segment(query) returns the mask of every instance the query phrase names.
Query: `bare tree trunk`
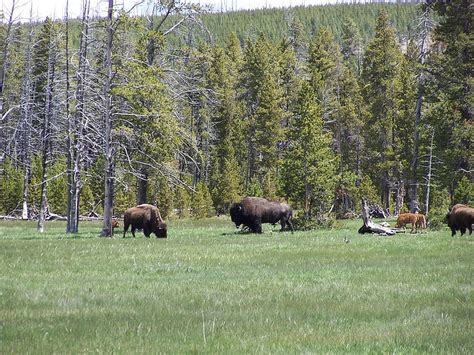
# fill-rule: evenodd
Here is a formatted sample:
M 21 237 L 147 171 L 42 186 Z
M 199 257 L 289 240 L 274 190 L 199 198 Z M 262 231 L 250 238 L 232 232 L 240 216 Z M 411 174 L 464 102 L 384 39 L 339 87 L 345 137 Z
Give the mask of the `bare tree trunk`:
M 37 230 L 42 233 L 44 230 L 45 216 L 47 212 L 47 182 L 49 158 L 51 143 L 51 131 L 50 122 L 53 111 L 53 100 L 55 73 L 56 58 L 55 45 L 55 41 L 50 36 L 48 50 L 48 65 L 47 76 L 46 99 L 45 111 L 42 129 L 42 168 L 41 191 L 41 196 L 40 209 Z
M 105 114 L 104 112 L 105 126 L 105 184 L 104 215 L 102 234 L 102 236 L 108 237 L 112 237 L 112 224 L 113 204 L 114 182 L 114 158 L 112 142 L 112 107 L 111 102 L 112 98 L 111 93 L 112 75 L 112 52 L 113 30 L 112 26 L 113 4 L 113 0 L 109 0 L 108 5 L 107 28 L 106 58 L 105 62 L 106 76 L 104 86 Z
M 23 118 L 22 130 L 22 162 L 24 171 L 23 182 L 23 192 L 22 215 L 22 219 L 30 219 L 29 202 L 29 186 L 31 179 L 31 156 L 30 152 L 31 142 L 30 143 L 31 137 L 32 105 L 31 98 L 32 86 L 31 82 L 32 70 L 32 60 L 31 56 L 33 36 L 32 15 L 32 9 L 30 9 L 30 19 L 28 27 L 28 43 L 25 56 L 25 68 L 22 86 L 21 103 L 21 110 Z
M 415 212 L 419 210 L 418 195 L 418 178 L 417 174 L 419 155 L 419 128 L 421 120 L 424 97 L 424 84 L 425 76 L 423 71 L 420 71 L 418 78 L 418 94 L 415 113 L 415 122 L 413 136 L 414 141 L 413 150 L 413 154 L 411 166 L 410 196 L 410 208 L 411 212 Z M 423 66 L 426 60 L 428 43 L 428 38 L 431 31 L 432 24 L 431 15 L 431 11 L 428 6 L 423 14 L 421 25 L 422 26 L 419 47 L 420 45 L 420 64 Z
M 401 179 L 398 183 L 397 189 L 396 200 L 394 215 L 399 215 L 403 206 L 405 193 L 404 183 Z
M 67 181 L 67 193 L 66 216 L 67 222 L 66 229 L 66 233 L 71 233 L 71 220 L 72 190 L 72 163 L 73 159 L 72 146 L 72 140 L 73 136 L 71 119 L 70 112 L 70 89 L 69 66 L 69 23 L 68 18 L 69 4 L 69 0 L 67 0 L 66 3 L 65 34 L 65 45 L 66 85 L 66 118 L 67 126 L 66 157 Z
M 140 175 L 138 178 L 138 186 L 137 203 L 139 204 L 143 204 L 147 202 L 148 179 L 148 169 L 144 166 L 141 170 Z
M 3 113 L 4 99 L 3 94 L 6 77 L 7 69 L 9 65 L 8 56 L 8 48 L 10 41 L 10 37 L 11 31 L 14 21 L 14 13 L 16 5 L 16 0 L 12 0 L 12 5 L 10 11 L 8 22 L 6 28 L 5 40 L 5 44 L 2 50 L 1 57 L 2 61 L 2 65 L 0 68 L 0 114 Z
M 68 187 L 67 196 L 68 200 L 67 207 L 67 233 L 78 233 L 79 213 L 79 208 L 81 185 L 81 163 L 83 156 L 83 143 L 84 109 L 84 98 L 86 74 L 86 66 L 88 42 L 89 18 L 90 1 L 88 0 L 83 3 L 80 39 L 79 40 L 78 67 L 76 73 L 76 93 L 75 91 L 76 105 L 75 112 L 72 116 L 69 111 L 69 104 L 70 94 L 69 87 L 70 83 L 69 76 L 69 70 L 66 68 L 67 74 L 67 117 L 68 135 L 67 140 L 68 152 L 67 156 L 68 176 Z M 68 52 L 68 35 L 66 35 L 66 52 Z M 66 54 L 66 65 L 68 69 L 69 63 L 68 54 Z M 66 27 L 66 34 L 68 34 L 68 27 Z
M 434 129 L 432 129 L 431 137 L 430 140 L 429 153 L 428 170 L 426 178 L 425 176 L 426 183 L 426 187 L 425 206 L 425 215 L 428 216 L 429 210 L 430 187 L 431 178 L 432 174 L 432 165 L 433 149 L 434 133 Z

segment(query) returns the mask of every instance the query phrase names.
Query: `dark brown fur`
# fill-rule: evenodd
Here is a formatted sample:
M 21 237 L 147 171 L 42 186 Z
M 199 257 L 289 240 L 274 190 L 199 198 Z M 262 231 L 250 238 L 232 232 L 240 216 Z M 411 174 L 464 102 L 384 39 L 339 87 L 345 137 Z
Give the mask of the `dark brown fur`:
M 472 234 L 472 225 L 474 222 L 474 208 L 461 204 L 457 204 L 452 208 L 450 213 L 448 213 L 447 218 L 447 223 L 450 228 L 452 232 L 452 236 L 454 236 L 457 230 L 461 230 L 461 235 L 465 235 L 464 234 L 468 228 L 470 234 Z
M 292 217 L 292 209 L 288 204 L 268 200 L 264 198 L 256 197 L 246 197 L 239 203 L 234 203 L 230 209 L 231 220 L 235 223 L 236 227 L 243 225 L 247 227 L 254 233 L 262 233 L 262 223 L 268 223 L 275 224 L 280 222 L 282 232 L 287 225 L 292 232 L 293 230 L 293 226 L 291 221 Z
M 151 233 L 155 233 L 157 238 L 167 238 L 167 225 L 163 221 L 157 207 L 147 204 L 143 204 L 131 208 L 125 211 L 124 216 L 124 232 L 123 236 L 125 239 L 125 235 L 130 225 L 132 227 L 131 231 L 134 238 L 135 236 L 135 229 L 142 229 L 146 237 L 149 237 Z

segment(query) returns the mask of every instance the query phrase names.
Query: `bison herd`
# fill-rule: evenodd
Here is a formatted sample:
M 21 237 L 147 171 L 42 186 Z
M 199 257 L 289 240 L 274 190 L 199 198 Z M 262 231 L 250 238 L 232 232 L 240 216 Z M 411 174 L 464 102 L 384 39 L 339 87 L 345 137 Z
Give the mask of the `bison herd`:
M 293 210 L 288 204 L 270 200 L 259 197 L 247 197 L 238 202 L 233 204 L 230 208 L 230 214 L 231 220 L 237 228 L 241 226 L 254 233 L 262 233 L 262 223 L 269 223 L 273 225 L 280 223 L 282 232 L 287 229 L 294 231 L 292 220 L 293 216 Z M 131 227 L 131 233 L 135 238 L 135 230 L 141 229 L 147 238 L 153 233 L 159 238 L 167 238 L 167 226 L 163 219 L 157 207 L 147 204 L 142 204 L 124 211 L 124 222 L 123 237 L 125 238 L 127 230 Z M 474 222 L 474 208 L 461 204 L 456 204 L 446 216 L 446 221 L 454 237 L 458 229 L 463 236 L 467 229 L 472 235 L 472 225 Z M 423 214 L 415 213 L 403 213 L 398 216 L 396 228 L 402 228 L 411 223 L 411 232 L 426 229 L 427 225 L 426 218 Z M 112 224 L 113 229 L 118 227 L 118 220 L 113 219 Z

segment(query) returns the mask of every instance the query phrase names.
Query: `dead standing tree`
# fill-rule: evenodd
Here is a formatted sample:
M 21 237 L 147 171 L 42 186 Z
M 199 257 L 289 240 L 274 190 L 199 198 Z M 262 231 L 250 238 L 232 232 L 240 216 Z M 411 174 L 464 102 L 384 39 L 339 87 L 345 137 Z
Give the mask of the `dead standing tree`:
M 112 108 L 112 95 L 111 90 L 113 77 L 112 64 L 112 50 L 114 29 L 113 26 L 113 0 L 109 0 L 108 5 L 106 29 L 107 36 L 106 40 L 105 57 L 105 68 L 106 76 L 104 82 L 104 89 L 103 93 L 104 105 L 104 121 L 105 129 L 104 136 L 105 170 L 104 199 L 104 213 L 103 226 L 101 236 L 108 237 L 112 237 L 113 232 L 112 227 L 113 202 L 114 186 L 115 163 L 114 158 L 114 150 L 112 138 L 113 121 Z
M 394 235 L 396 232 L 396 230 L 388 227 L 383 226 L 374 222 L 370 220 L 369 211 L 366 199 L 362 197 L 361 204 L 362 208 L 361 213 L 362 211 L 363 226 L 359 228 L 358 232 L 361 234 L 369 233 L 373 233 L 390 235 Z
M 84 151 L 84 131 L 86 118 L 85 105 L 86 79 L 88 75 L 87 60 L 89 41 L 89 16 L 90 2 L 86 0 L 83 5 L 80 40 L 79 41 L 78 62 L 76 72 L 75 107 L 75 111 L 73 115 L 68 114 L 67 121 L 68 131 L 67 144 L 69 148 L 67 155 L 68 174 L 67 209 L 67 233 L 78 233 L 80 196 L 82 181 L 81 177 L 82 171 L 82 164 L 85 152 Z M 68 66 L 69 59 L 65 62 Z M 67 94 L 69 97 L 69 91 L 67 88 Z
M 44 232 L 44 226 L 47 210 L 47 186 L 49 159 L 51 155 L 52 135 L 51 123 L 53 118 L 53 99 L 56 76 L 57 54 L 58 54 L 57 39 L 54 32 L 55 32 L 53 25 L 52 25 L 52 32 L 48 40 L 48 63 L 46 76 L 47 80 L 45 90 L 45 102 L 42 126 L 41 129 L 41 152 L 42 158 L 41 163 L 42 167 L 41 188 L 40 210 L 38 220 L 37 230 L 40 232 Z

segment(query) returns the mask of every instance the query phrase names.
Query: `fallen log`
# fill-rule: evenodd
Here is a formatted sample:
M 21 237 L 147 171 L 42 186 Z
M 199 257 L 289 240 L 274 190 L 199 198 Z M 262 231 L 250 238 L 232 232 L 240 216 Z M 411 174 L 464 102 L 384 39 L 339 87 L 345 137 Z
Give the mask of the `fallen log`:
M 383 226 L 379 224 L 372 222 L 370 219 L 369 209 L 366 201 L 363 197 L 361 202 L 362 206 L 362 212 L 363 226 L 359 228 L 358 233 L 362 234 L 369 233 L 383 234 L 390 235 L 394 235 L 398 230 Z

